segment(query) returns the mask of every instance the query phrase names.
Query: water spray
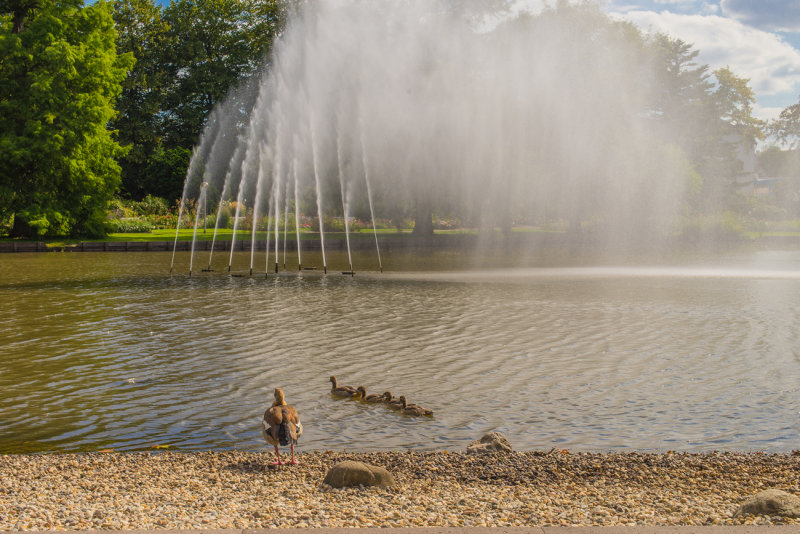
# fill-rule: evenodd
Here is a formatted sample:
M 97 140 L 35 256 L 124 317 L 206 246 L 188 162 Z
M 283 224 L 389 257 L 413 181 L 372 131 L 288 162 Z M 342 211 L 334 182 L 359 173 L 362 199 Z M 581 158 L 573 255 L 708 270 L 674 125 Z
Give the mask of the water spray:
M 200 213 L 200 205 L 204 203 L 207 193 L 208 182 L 205 181 L 201 183 L 199 200 L 196 205 L 196 217 L 193 234 L 190 257 L 189 276 L 192 276 L 193 266 L 193 261 L 195 250 L 196 239 Z
M 363 132 L 363 124 L 359 116 L 359 132 L 361 147 L 362 163 L 370 212 L 371 219 L 375 241 L 377 256 L 380 272 L 383 272 L 376 226 L 376 222 L 375 218 L 370 185 L 366 151 Z
M 323 270 L 326 275 L 327 273 L 327 265 L 325 253 L 324 238 L 324 224 L 322 204 L 322 199 L 321 184 L 318 171 L 316 148 L 314 139 L 313 118 L 309 112 L 309 132 L 311 144 L 312 162 L 317 197 L 316 197 L 319 222 L 319 227 L 323 265 Z
M 298 258 L 298 270 L 302 271 L 301 247 L 300 238 L 300 223 L 299 200 L 299 189 L 297 173 L 297 159 L 294 157 L 292 164 L 292 171 L 294 183 L 295 214 L 296 247 Z M 294 147 L 296 147 L 296 138 Z
M 350 270 L 348 272 L 353 273 L 353 267 L 350 243 L 348 203 L 344 182 L 343 161 L 341 150 L 341 143 L 338 125 L 337 124 L 336 133 L 336 143 L 337 165 L 342 201 L 343 215 L 344 221 L 346 242 L 348 257 L 348 261 Z

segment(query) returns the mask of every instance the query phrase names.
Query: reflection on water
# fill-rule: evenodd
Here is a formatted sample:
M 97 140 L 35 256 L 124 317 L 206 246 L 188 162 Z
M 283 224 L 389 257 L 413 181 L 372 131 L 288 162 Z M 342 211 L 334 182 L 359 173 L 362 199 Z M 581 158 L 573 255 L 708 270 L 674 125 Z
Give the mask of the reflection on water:
M 305 428 L 301 449 L 460 449 L 490 429 L 506 432 L 515 448 L 727 450 L 731 449 L 789 451 L 800 443 L 800 253 L 762 252 L 729 259 L 724 269 L 709 263 L 688 267 L 453 270 L 461 261 L 449 253 L 424 257 L 426 272 L 359 273 L 356 277 L 290 272 L 277 277 L 231 277 L 220 274 L 167 276 L 169 253 L 0 254 L 0 352 L 0 452 L 75 450 L 111 447 L 124 451 L 166 443 L 182 449 L 263 448 L 258 422 L 277 385 L 300 410 Z M 389 389 L 436 410 L 436 418 L 410 418 L 381 407 L 330 398 L 328 375 L 376 393 Z M 235 271 L 246 269 L 250 254 L 237 255 Z

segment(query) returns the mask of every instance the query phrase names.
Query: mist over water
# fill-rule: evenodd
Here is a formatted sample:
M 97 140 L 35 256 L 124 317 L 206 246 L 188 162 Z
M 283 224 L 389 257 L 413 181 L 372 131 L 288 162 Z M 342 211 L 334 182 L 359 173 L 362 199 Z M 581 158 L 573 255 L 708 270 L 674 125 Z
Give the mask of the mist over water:
M 569 7 L 510 18 L 486 19 L 443 0 L 322 1 L 307 4 L 293 16 L 260 79 L 245 89 L 246 99 L 237 92 L 217 107 L 195 153 L 185 187 L 187 199 L 198 198 L 201 182 L 210 182 L 209 203 L 234 199 L 254 209 L 258 219 L 287 210 L 313 216 L 369 214 L 367 194 L 371 187 L 376 217 L 393 217 L 399 209 L 433 210 L 440 215 L 454 214 L 471 227 L 488 228 L 561 222 L 576 230 L 590 228 L 595 240 L 649 245 L 673 231 L 685 205 L 691 175 L 681 151 L 664 142 L 663 125 L 655 126 L 653 59 L 639 46 L 632 45 L 634 29 L 622 23 L 598 22 L 599 11 Z

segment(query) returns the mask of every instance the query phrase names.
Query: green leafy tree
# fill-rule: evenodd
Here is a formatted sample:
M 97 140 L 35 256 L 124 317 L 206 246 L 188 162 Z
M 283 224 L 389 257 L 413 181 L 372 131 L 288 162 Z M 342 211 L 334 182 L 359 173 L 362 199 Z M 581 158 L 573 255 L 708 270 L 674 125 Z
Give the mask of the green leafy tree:
M 157 194 L 171 199 L 180 197 L 192 147 L 197 143 L 215 105 L 228 95 L 241 99 L 240 105 L 233 105 L 229 108 L 246 115 L 256 93 L 232 90 L 251 78 L 261 69 L 286 18 L 291 2 L 276 0 L 176 0 L 163 9 L 152 0 L 116 0 L 114 14 L 119 34 L 117 44 L 120 51 L 133 53 L 137 62 L 125 82 L 117 107 L 119 114 L 113 125 L 119 132 L 120 145 L 130 149 L 122 161 L 122 194 L 134 198 L 142 198 L 147 194 Z
M 778 146 L 773 145 L 767 147 L 758 153 L 758 171 L 764 177 L 787 177 L 800 178 L 800 150 L 795 149 L 785 150 Z
M 163 112 L 164 143 L 168 148 L 177 147 L 190 148 L 196 143 L 214 105 L 228 94 L 229 90 L 256 72 L 264 63 L 284 20 L 285 8 L 279 0 L 175 0 L 165 10 L 163 16 L 169 27 L 168 33 L 170 46 L 165 51 L 165 63 L 170 81 L 167 89 Z
M 152 0 L 115 0 L 114 5 L 114 19 L 117 30 L 117 49 L 119 53 L 132 53 L 136 59 L 136 63 L 127 76 L 116 104 L 117 116 L 111 124 L 119 133 L 119 143 L 129 151 L 120 160 L 122 171 L 122 194 L 129 197 L 140 198 L 156 191 L 148 188 L 153 176 L 153 160 L 160 160 L 164 151 L 161 145 L 162 132 L 159 112 L 162 108 L 170 79 L 164 67 L 164 50 L 170 46 L 169 25 L 163 20 L 161 7 Z M 160 174 L 164 171 L 158 168 Z
M 661 136 L 666 142 L 677 144 L 694 161 L 701 159 L 705 151 L 705 142 L 709 136 L 709 119 L 713 116 L 710 94 L 714 86 L 707 65 L 698 65 L 695 60 L 700 51 L 693 49 L 692 45 L 679 39 L 675 39 L 663 34 L 656 34 L 648 44 L 653 57 L 654 73 L 650 86 L 652 94 L 647 115 L 654 121 Z
M 717 107 L 717 113 L 726 126 L 744 140 L 751 144 L 764 138 L 764 122 L 752 116 L 755 94 L 749 86 L 749 79 L 742 78 L 734 74 L 728 67 L 715 70 L 713 74 L 717 82 L 717 86 L 713 94 L 714 101 Z
M 795 149 L 800 147 L 800 102 L 784 109 L 776 120 L 771 121 L 767 127 L 767 131 L 770 136 L 783 144 Z
M 713 74 L 716 84 L 714 90 L 710 92 L 712 117 L 709 123 L 709 140 L 704 145 L 706 150 L 701 171 L 704 176 L 703 193 L 706 207 L 714 209 L 728 209 L 735 201 L 734 197 L 738 183 L 737 178 L 741 176 L 744 170 L 741 157 L 748 153 L 754 154 L 756 141 L 763 138 L 763 121 L 752 116 L 752 106 L 755 101 L 754 93 L 748 85 L 749 80 L 739 77 L 726 67 L 715 70 Z M 744 180 L 749 180 L 750 176 L 743 176 Z
M 692 45 L 665 35 L 657 35 L 650 41 L 650 48 L 655 60 L 655 73 L 653 77 L 651 105 L 647 113 L 665 142 L 678 146 L 686 155 L 702 181 L 702 187 L 695 189 L 696 195 L 691 204 L 697 211 L 710 212 L 725 210 L 733 200 L 737 177 L 741 174 L 742 165 L 737 152 L 752 149 L 756 139 L 762 138 L 763 123 L 752 116 L 752 106 L 755 99 L 746 79 L 738 77 L 728 67 L 709 72 L 708 65 L 700 65 L 695 61 L 699 51 L 693 49 Z
M 115 33 L 110 4 L 102 0 L 85 7 L 82 0 L 1 0 L 0 5 L 0 154 L 0 218 L 14 216 L 13 235 L 31 237 L 50 235 L 100 235 L 104 233 L 105 207 L 119 184 L 119 167 L 115 160 L 123 152 L 106 126 L 114 114 L 113 105 L 126 71 L 134 63 L 131 55 L 116 55 Z

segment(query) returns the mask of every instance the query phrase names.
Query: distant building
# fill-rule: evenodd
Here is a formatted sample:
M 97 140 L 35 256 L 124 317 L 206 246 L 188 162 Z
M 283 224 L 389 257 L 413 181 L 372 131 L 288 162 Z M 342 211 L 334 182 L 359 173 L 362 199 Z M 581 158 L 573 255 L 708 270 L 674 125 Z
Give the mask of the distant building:
M 753 183 L 752 188 L 752 194 L 755 196 L 774 196 L 776 190 L 785 180 L 781 178 L 756 178 Z

